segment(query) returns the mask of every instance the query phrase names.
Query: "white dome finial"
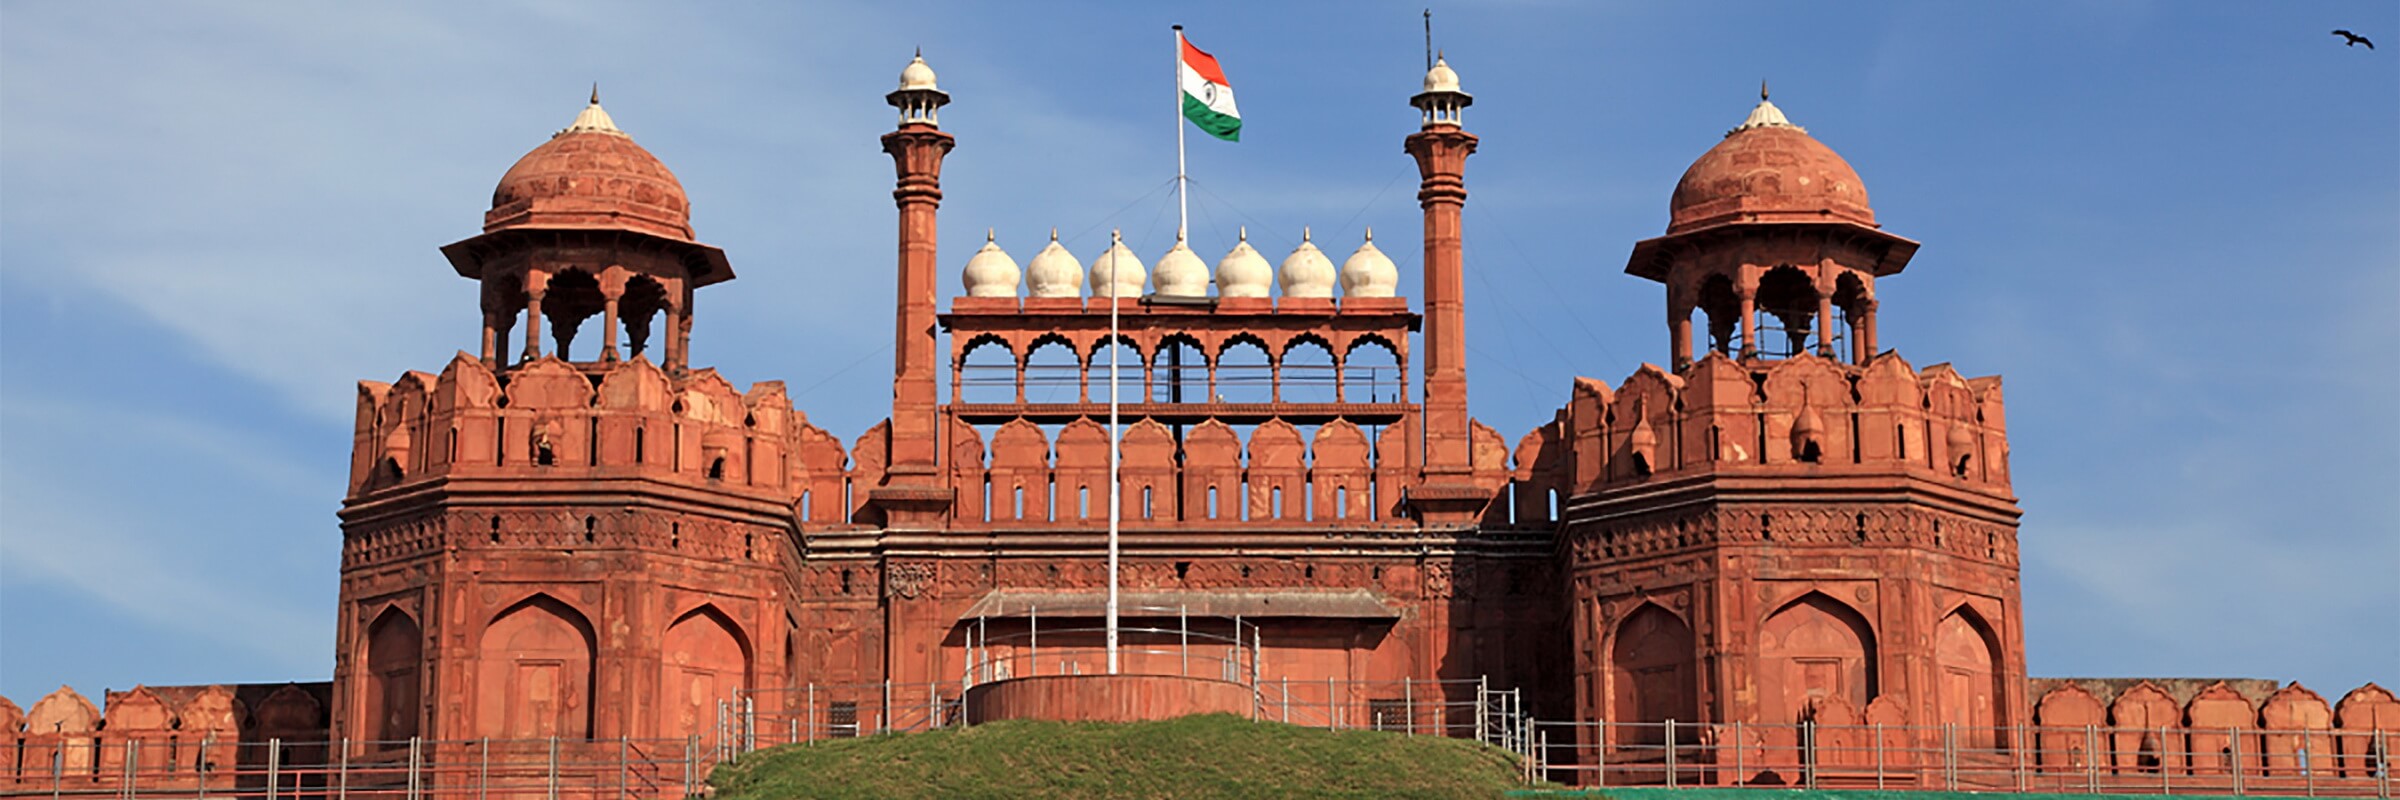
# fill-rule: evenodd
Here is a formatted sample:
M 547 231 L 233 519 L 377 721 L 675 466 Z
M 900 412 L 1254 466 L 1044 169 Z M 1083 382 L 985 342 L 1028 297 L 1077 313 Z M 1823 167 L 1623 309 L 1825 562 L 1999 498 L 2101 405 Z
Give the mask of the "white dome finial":
M 1112 231 L 1111 247 L 1093 260 L 1090 267 L 1091 291 L 1093 297 L 1136 298 L 1142 296 L 1147 279 L 1147 270 L 1137 255 L 1124 245 L 1120 231 Z
M 1368 228 L 1365 235 L 1365 242 L 1341 265 L 1340 276 L 1343 293 L 1346 297 L 1397 297 L 1398 272 L 1395 263 L 1373 244 L 1372 229 Z
M 1057 229 L 1052 227 L 1049 243 L 1029 263 L 1026 269 L 1026 277 L 1030 296 L 1038 298 L 1073 298 L 1081 295 L 1085 277 L 1084 266 L 1059 243 Z
M 1783 112 L 1768 100 L 1769 93 L 1766 81 L 1762 79 L 1760 93 L 1760 101 L 1751 111 L 1745 121 L 1735 128 L 1727 132 L 1727 136 L 1754 128 L 1777 127 L 1788 128 L 1805 133 L 1805 129 L 1790 122 Z
M 1174 246 L 1156 264 L 1152 276 L 1157 295 L 1169 297 L 1205 297 L 1210 280 L 1209 269 L 1187 245 L 1183 233 L 1179 232 Z
M 1331 298 L 1338 278 L 1336 267 L 1312 242 L 1309 229 L 1304 228 L 1303 241 L 1281 264 L 1278 277 L 1285 298 Z
M 596 81 L 592 86 L 589 103 L 574 119 L 569 126 L 553 136 L 573 133 L 601 133 L 622 136 L 627 135 L 615 125 L 612 118 L 600 105 Z
M 968 260 L 962 275 L 968 297 L 1016 297 L 1022 273 L 1017 264 L 1007 253 L 996 245 L 996 231 L 987 228 L 987 243 Z
M 1275 278 L 1274 270 L 1263 257 L 1247 242 L 1246 225 L 1240 229 L 1238 242 L 1218 263 L 1216 273 L 1219 297 L 1228 298 L 1268 298 Z

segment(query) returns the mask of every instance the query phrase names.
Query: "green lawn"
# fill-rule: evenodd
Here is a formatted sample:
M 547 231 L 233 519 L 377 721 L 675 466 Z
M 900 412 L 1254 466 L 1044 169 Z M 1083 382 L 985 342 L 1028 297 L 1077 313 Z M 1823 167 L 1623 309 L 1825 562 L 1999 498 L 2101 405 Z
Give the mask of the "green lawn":
M 719 766 L 709 778 L 720 800 L 844 797 L 1246 798 L 1251 797 L 1496 797 L 1522 787 L 1514 759 L 1508 752 L 1464 740 L 1360 731 L 1332 732 L 1219 714 L 1148 723 L 1119 724 L 1010 721 L 950 729 L 781 747 L 745 754 L 739 762 Z

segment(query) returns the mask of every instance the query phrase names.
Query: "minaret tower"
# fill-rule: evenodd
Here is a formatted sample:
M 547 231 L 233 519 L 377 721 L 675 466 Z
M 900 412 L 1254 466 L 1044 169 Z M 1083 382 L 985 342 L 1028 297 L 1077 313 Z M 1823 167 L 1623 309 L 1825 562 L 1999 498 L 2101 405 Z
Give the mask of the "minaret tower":
M 1463 175 L 1466 158 L 1475 151 L 1479 138 L 1462 128 L 1462 113 L 1473 98 L 1461 89 L 1458 74 L 1439 56 L 1424 78 L 1423 91 L 1410 100 L 1422 112 L 1421 129 L 1405 139 L 1405 150 L 1414 157 L 1421 177 L 1418 199 L 1424 214 L 1423 248 L 1425 372 L 1423 413 L 1424 481 L 1410 496 L 1425 524 L 1441 526 L 1469 525 L 1492 493 L 1472 483 L 1471 434 L 1464 361 L 1462 215 L 1467 194 Z
M 938 128 L 937 110 L 950 101 L 920 53 L 902 71 L 898 89 L 887 95 L 887 102 L 899 110 L 898 128 L 882 137 L 883 150 L 893 158 L 898 179 L 893 194 L 898 210 L 898 268 L 893 397 L 888 478 L 885 485 L 870 490 L 871 504 L 882 512 L 884 525 L 902 528 L 929 528 L 937 526 L 954 499 L 937 474 L 937 331 L 936 279 L 941 166 L 955 139 Z

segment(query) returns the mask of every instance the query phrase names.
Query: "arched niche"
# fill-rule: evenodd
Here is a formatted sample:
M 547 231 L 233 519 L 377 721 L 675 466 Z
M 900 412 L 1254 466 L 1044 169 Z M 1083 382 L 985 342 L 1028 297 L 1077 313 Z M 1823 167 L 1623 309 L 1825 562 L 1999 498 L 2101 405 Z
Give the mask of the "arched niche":
M 422 633 L 419 624 L 405 611 L 395 606 L 384 609 L 368 627 L 363 662 L 366 666 L 363 712 L 366 716 L 363 734 L 373 742 L 400 742 L 419 735 L 422 652 Z
M 531 739 L 552 737 L 587 739 L 592 732 L 595 648 L 596 638 L 586 616 L 547 594 L 535 594 L 496 615 L 481 636 L 477 682 L 477 730 L 480 735 L 495 738 Z
M 713 604 L 704 604 L 681 615 L 668 628 L 663 639 L 660 681 L 660 706 L 662 710 L 662 735 L 677 737 L 706 734 L 714 724 L 718 701 L 734 700 L 736 691 L 751 686 L 751 652 L 748 640 L 734 621 Z
M 1812 699 L 1840 696 L 1853 708 L 1863 707 L 1877 695 L 1878 665 L 1874 632 L 1863 616 L 1851 607 L 1820 592 L 1813 591 L 1782 606 L 1766 619 L 1759 632 L 1760 658 L 1759 691 L 1760 721 L 1779 724 L 1798 722 Z
M 2004 698 L 1998 638 L 1989 624 L 1971 608 L 1962 605 L 1947 615 L 1937 624 L 1935 637 L 1936 703 L 1941 723 L 1954 726 L 1961 746 L 1992 749 L 2000 740 L 1998 729 L 2008 723 L 2001 708 Z
M 1655 603 L 1644 603 L 1620 622 L 1610 653 L 1610 675 L 1612 703 L 1608 718 L 1613 721 L 1636 723 L 1644 727 L 1632 728 L 1620 741 L 1632 744 L 1654 745 L 1665 742 L 1663 727 L 1647 727 L 1671 719 L 1689 723 L 1699 719 L 1696 688 L 1697 676 L 1693 631 L 1683 619 Z

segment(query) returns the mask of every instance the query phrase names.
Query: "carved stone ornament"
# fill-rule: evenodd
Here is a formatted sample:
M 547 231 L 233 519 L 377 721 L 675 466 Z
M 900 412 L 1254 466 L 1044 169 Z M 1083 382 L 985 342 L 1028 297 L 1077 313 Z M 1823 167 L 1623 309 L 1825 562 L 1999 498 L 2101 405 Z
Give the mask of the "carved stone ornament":
M 891 563 L 886 572 L 887 598 L 893 598 L 913 600 L 925 593 L 925 589 L 933 584 L 937 576 L 937 570 L 935 564 L 922 562 Z

